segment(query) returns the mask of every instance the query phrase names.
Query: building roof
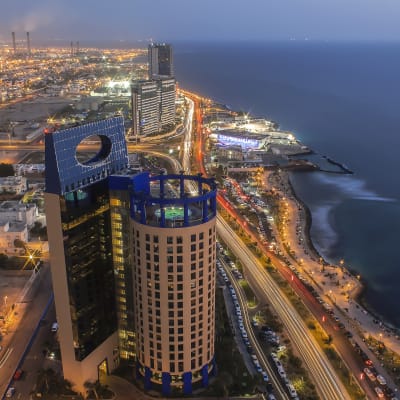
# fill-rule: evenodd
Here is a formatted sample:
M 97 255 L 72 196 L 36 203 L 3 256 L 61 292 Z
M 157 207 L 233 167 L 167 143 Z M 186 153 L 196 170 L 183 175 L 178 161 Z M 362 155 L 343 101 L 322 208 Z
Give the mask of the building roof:
M 67 129 L 54 132 L 45 136 L 46 193 L 63 194 L 88 186 L 95 182 L 103 180 L 111 174 L 124 168 L 127 167 L 129 161 L 125 137 L 124 121 L 122 117 L 115 117 Z M 101 149 L 95 157 L 83 164 L 78 161 L 75 156 L 77 147 L 81 141 L 93 135 L 99 136 L 101 140 Z

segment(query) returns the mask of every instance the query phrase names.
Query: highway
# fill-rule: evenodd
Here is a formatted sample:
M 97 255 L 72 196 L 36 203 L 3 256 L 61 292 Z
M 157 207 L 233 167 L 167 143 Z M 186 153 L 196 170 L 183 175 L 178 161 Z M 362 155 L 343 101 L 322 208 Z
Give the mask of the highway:
M 262 294 L 264 300 L 268 301 L 272 306 L 286 328 L 289 336 L 297 348 L 305 362 L 312 376 L 317 388 L 318 392 L 323 399 L 336 400 L 345 400 L 350 398 L 335 372 L 324 354 L 315 340 L 310 334 L 306 326 L 289 301 L 274 281 L 265 270 L 258 260 L 236 234 L 224 219 L 219 216 L 217 222 L 217 229 L 218 233 L 224 242 L 227 243 L 235 255 L 245 267 L 247 273 L 253 277 L 252 283 L 256 285 L 257 293 Z
M 24 353 L 45 308 L 49 301 L 52 292 L 50 268 L 47 262 L 45 263 L 38 275 L 20 303 L 16 303 L 15 310 L 17 314 L 10 328 L 8 335 L 4 337 L 2 343 L 3 349 L 0 355 L 0 398 L 2 398 L 23 354 Z
M 274 309 L 285 326 L 293 343 L 301 355 L 312 377 L 321 398 L 332 400 L 341 400 L 350 399 L 350 397 L 322 350 L 305 325 L 300 316 L 272 278 L 268 274 L 255 256 L 244 244 L 224 219 L 218 215 L 217 226 L 217 233 L 230 248 L 243 265 L 257 293 L 261 295 L 263 299 L 270 302 Z M 202 136 L 202 118 L 199 106 L 199 100 L 195 97 L 191 99 L 195 102 L 195 115 L 197 120 L 196 133 L 196 158 L 199 164 L 200 169 L 204 174 L 205 170 L 203 164 L 203 152 L 204 142 Z M 218 196 L 219 203 L 221 203 L 222 197 Z
M 282 399 L 290 399 L 284 389 L 282 384 L 275 371 L 271 366 L 262 348 L 259 343 L 259 341 L 255 334 L 249 317 L 247 303 L 247 299 L 243 289 L 233 275 L 230 269 L 222 258 L 218 258 L 223 266 L 225 271 L 229 277 L 231 283 L 235 290 L 240 307 L 242 311 L 243 323 L 248 334 L 248 338 L 261 365 L 268 374 L 268 376 L 274 387 L 274 393 L 278 395 Z M 234 313 L 233 316 L 237 325 L 237 317 Z M 238 340 L 242 340 L 241 335 Z
M 344 400 L 350 398 L 326 357 L 289 301 L 253 254 L 243 243 L 222 217 L 218 217 L 217 226 L 217 232 L 241 261 L 255 288 L 257 293 L 262 295 L 272 305 L 284 324 L 292 341 L 303 358 L 313 378 L 321 398 L 332 400 Z M 195 113 L 198 122 L 196 139 L 197 143 L 196 159 L 199 160 L 199 170 L 204 170 L 201 159 L 202 153 L 201 122 L 199 109 L 194 107 L 195 102 L 191 101 L 183 131 L 184 135 L 183 144 L 183 168 L 186 173 L 190 173 L 190 157 L 192 150 L 193 139 L 191 135 L 193 130 L 192 121 Z M 9 369 L 8 374 L 2 374 L 0 369 L 0 393 L 4 388 L 4 384 L 13 372 L 11 366 L 17 362 L 18 354 L 22 354 L 21 345 L 10 343 L 9 348 L 14 350 L 4 349 L 10 353 L 4 364 L 0 364 L 0 368 Z M 179 162 L 161 152 L 151 151 L 151 144 L 131 144 L 127 145 L 130 152 L 141 152 L 145 151 L 173 161 L 173 167 L 176 172 L 182 169 Z M 1 145 L 0 149 L 7 150 L 15 150 L 44 151 L 44 144 L 35 144 L 33 145 Z M 81 145 L 82 150 L 90 151 L 99 149 L 94 145 Z M 264 368 L 269 371 L 268 363 L 264 356 L 260 358 Z M 260 349 L 257 339 L 253 337 L 253 344 L 256 349 Z M 246 324 L 250 323 L 247 313 L 244 313 Z M 250 326 L 248 330 L 249 336 L 253 332 Z

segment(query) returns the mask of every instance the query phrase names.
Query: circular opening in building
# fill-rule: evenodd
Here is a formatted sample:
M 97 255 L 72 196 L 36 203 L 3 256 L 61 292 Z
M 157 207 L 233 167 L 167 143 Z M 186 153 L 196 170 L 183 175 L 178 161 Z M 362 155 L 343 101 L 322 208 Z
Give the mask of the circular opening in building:
M 78 162 L 84 165 L 92 165 L 100 162 L 106 159 L 109 155 L 111 151 L 112 144 L 110 139 L 106 136 L 102 135 L 92 135 L 87 137 L 80 142 L 77 147 L 75 156 Z
M 172 221 L 179 220 L 183 220 L 184 216 L 184 209 L 183 207 L 175 206 L 176 207 L 173 206 L 169 207 L 164 207 L 165 215 L 165 219 L 168 220 Z M 156 217 L 159 218 L 161 217 L 161 209 L 157 209 L 155 212 Z M 188 209 L 188 213 L 189 217 L 191 215 L 191 211 L 189 210 Z

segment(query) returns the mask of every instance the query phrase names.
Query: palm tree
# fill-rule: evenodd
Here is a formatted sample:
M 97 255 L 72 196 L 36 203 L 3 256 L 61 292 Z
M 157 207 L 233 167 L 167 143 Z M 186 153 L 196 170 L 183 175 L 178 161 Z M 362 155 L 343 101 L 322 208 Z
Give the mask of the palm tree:
M 84 383 L 84 387 L 85 387 L 87 391 L 87 395 L 90 395 L 90 393 L 93 393 L 96 399 L 97 400 L 99 400 L 99 396 L 97 391 L 99 387 L 99 382 L 97 381 L 87 381 Z

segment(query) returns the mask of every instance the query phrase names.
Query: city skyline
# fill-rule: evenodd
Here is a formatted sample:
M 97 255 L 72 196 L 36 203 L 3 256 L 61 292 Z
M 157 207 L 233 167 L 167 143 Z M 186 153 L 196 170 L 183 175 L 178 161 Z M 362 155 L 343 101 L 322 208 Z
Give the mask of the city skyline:
M 72 40 L 82 40 L 147 41 L 151 39 L 172 41 L 183 40 L 205 41 L 210 40 L 230 41 L 245 40 L 344 40 L 395 41 L 399 37 L 400 27 L 397 22 L 400 16 L 400 3 L 394 0 L 386 0 L 378 3 L 372 0 L 362 1 L 348 1 L 340 0 L 330 4 L 308 0 L 302 0 L 295 3 L 273 0 L 268 1 L 254 0 L 250 3 L 240 2 L 235 3 L 220 0 L 217 7 L 211 0 L 206 0 L 197 8 L 181 0 L 175 0 L 165 3 L 155 0 L 144 4 L 130 3 L 125 0 L 114 1 L 112 10 L 91 0 L 79 3 L 75 0 L 69 2 L 61 1 L 55 3 L 48 0 L 40 0 L 33 4 L 23 1 L 15 2 L 6 6 L 0 16 L 0 40 L 7 43 L 11 42 L 11 32 L 16 31 L 17 40 L 25 40 L 25 31 L 32 32 L 32 45 L 45 40 L 57 42 Z

